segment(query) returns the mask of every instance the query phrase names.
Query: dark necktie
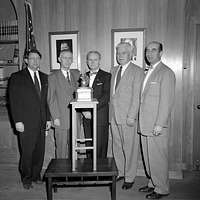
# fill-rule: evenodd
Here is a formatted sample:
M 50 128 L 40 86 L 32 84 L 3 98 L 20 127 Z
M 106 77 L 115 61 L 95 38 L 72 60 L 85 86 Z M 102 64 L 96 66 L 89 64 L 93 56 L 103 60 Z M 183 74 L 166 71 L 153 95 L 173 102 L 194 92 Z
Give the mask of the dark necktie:
M 40 98 L 40 87 L 39 82 L 35 71 L 34 74 L 34 81 L 36 90 Z
M 67 77 L 66 77 L 68 82 L 70 83 L 70 77 L 69 73 L 71 72 L 67 71 Z
M 116 90 L 121 78 L 122 65 L 121 67 L 120 65 L 120 69 L 118 71 L 116 80 L 115 89 Z

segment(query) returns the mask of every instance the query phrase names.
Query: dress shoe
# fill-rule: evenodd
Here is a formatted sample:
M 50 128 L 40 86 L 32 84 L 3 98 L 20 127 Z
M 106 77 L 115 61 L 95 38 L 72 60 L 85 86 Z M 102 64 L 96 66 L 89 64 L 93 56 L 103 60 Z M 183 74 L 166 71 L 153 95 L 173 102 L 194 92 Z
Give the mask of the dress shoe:
M 38 184 L 43 184 L 43 182 L 41 178 L 37 178 L 39 179 L 33 180 L 33 183 Z
M 33 183 L 38 184 L 43 184 L 43 181 L 41 180 L 35 180 L 37 181 L 33 181 Z
M 144 192 L 149 193 L 154 191 L 154 188 L 146 186 L 139 188 L 139 192 Z
M 117 176 L 116 181 L 119 181 L 124 179 L 124 177 L 122 176 Z
M 28 189 L 32 188 L 33 188 L 33 187 L 31 183 L 23 183 L 23 185 L 24 189 L 30 190 Z
M 123 186 L 122 184 L 122 189 L 127 190 L 131 188 L 132 188 L 132 187 L 134 183 L 135 182 L 124 182 Z
M 168 196 L 170 194 L 162 194 L 154 192 L 151 193 L 146 195 L 146 198 L 149 199 L 159 199 L 165 196 Z

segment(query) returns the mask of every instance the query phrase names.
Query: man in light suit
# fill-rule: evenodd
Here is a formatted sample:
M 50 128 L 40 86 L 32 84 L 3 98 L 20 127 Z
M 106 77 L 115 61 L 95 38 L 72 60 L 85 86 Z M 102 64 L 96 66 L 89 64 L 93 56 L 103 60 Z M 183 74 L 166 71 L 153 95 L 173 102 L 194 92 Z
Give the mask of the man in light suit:
M 138 190 L 141 192 L 150 192 L 146 196 L 147 199 L 158 199 L 169 194 L 168 164 L 168 142 L 169 140 L 168 123 L 174 100 L 175 92 L 175 74 L 171 69 L 161 62 L 161 57 L 163 52 L 163 48 L 161 43 L 154 41 L 148 44 L 146 50 L 146 58 L 150 64 L 150 68 L 147 73 L 144 80 L 141 94 L 141 98 L 139 118 L 139 125 L 140 129 L 143 155 L 144 165 L 146 168 L 147 172 L 150 177 L 148 185 L 143 187 Z
M 142 69 L 131 62 L 132 56 L 132 46 L 126 42 L 122 42 L 117 45 L 116 50 L 116 56 L 119 66 L 111 68 L 111 72 L 112 76 L 111 81 L 111 94 L 109 118 L 111 125 L 113 153 L 116 164 L 117 165 L 119 178 L 124 176 L 124 183 L 121 189 L 130 189 L 133 185 L 136 174 L 137 166 L 138 147 L 139 141 L 139 136 L 137 133 L 137 125 L 140 93 L 144 74 Z
M 70 103 L 75 97 L 75 92 L 78 86 L 78 82 L 80 75 L 79 70 L 75 69 L 70 69 L 70 67 L 73 62 L 73 55 L 71 51 L 67 49 L 65 49 L 60 52 L 59 60 L 61 68 L 60 70 L 56 70 L 52 72 L 49 77 L 48 103 L 51 115 L 55 129 L 56 147 L 56 158 L 69 158 L 71 154 L 70 153 L 70 125 L 71 127 Z
M 41 172 L 44 158 L 45 146 L 45 131 L 50 128 L 51 124 L 50 119 L 50 115 L 48 106 L 47 101 L 48 83 L 48 79 L 47 75 L 40 71 L 40 61 L 42 56 L 40 52 L 36 49 L 32 49 L 28 54 L 27 62 L 28 64 L 26 68 L 22 70 L 12 74 L 11 78 L 9 82 L 9 103 L 11 110 L 12 119 L 13 119 L 16 131 L 19 133 L 20 156 L 20 165 L 19 167 L 21 175 L 22 182 L 25 189 L 29 189 L 33 187 L 32 183 L 41 184 Z
M 98 102 L 97 107 L 97 158 L 106 158 L 107 154 L 108 141 L 109 129 L 109 111 L 110 89 L 110 84 L 111 74 L 101 69 L 100 70 L 100 66 L 101 54 L 97 51 L 89 51 L 87 55 L 87 64 L 90 71 L 86 73 L 90 78 L 89 83 L 89 88 L 90 86 L 93 90 L 93 98 L 96 98 Z M 83 121 L 84 133 L 86 138 L 91 138 L 92 136 L 92 128 L 91 113 L 88 111 L 84 111 L 83 114 Z M 89 151 L 88 153 L 88 157 L 92 157 Z M 86 142 L 86 145 L 91 145 L 90 143 L 88 144 Z

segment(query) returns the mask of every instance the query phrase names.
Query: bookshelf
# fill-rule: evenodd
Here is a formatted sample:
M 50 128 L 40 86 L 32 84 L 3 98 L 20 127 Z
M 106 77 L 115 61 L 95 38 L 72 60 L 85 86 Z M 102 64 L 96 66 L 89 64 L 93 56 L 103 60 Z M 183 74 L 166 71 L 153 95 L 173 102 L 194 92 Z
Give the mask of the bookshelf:
M 3 110 L 7 103 L 6 100 L 8 81 L 11 74 L 19 70 L 19 53 L 18 28 L 18 24 L 17 20 L 12 20 L 8 21 L 0 21 L 0 109 Z

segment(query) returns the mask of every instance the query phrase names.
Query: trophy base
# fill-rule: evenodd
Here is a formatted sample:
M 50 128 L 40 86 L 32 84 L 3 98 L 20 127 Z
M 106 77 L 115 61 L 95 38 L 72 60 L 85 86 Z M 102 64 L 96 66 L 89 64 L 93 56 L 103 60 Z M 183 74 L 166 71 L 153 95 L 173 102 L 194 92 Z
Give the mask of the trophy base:
M 93 97 L 92 92 L 92 88 L 88 87 L 81 87 L 77 89 L 76 93 L 76 97 L 77 101 L 92 101 Z

